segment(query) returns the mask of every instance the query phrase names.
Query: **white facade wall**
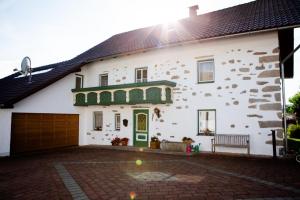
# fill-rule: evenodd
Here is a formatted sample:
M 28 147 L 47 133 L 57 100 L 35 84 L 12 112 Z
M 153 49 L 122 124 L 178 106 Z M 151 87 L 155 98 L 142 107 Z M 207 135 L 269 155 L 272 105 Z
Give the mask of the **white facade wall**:
M 132 146 L 133 134 L 133 109 L 148 108 L 150 117 L 149 138 L 159 133 L 162 135 L 158 138 L 173 141 L 180 141 L 184 137 L 190 137 L 201 144 L 201 151 L 211 151 L 211 136 L 197 136 L 197 109 L 216 109 L 216 125 L 217 133 L 240 134 L 250 134 L 251 154 L 272 155 L 272 146 L 266 143 L 271 141 L 270 130 L 278 128 L 281 132 L 281 127 L 274 127 L 260 128 L 258 121 L 280 121 L 279 117 L 281 110 L 277 108 L 263 112 L 259 106 L 266 103 L 281 103 L 273 95 L 281 91 L 262 92 L 262 88 L 269 86 L 280 87 L 278 66 L 278 60 L 259 64 L 259 58 L 265 56 L 277 56 L 278 39 L 277 32 L 216 40 L 152 51 L 92 63 L 85 67 L 80 74 L 85 76 L 84 87 L 94 87 L 99 85 L 99 74 L 108 73 L 109 85 L 135 83 L 135 68 L 148 67 L 148 81 L 169 80 L 177 83 L 173 97 L 173 104 L 167 105 L 149 105 L 90 106 L 86 110 L 86 128 L 87 140 L 89 144 L 109 144 L 114 137 L 128 137 Z M 204 60 L 212 57 L 215 62 L 215 83 L 197 84 L 197 60 Z M 104 122 L 102 131 L 93 131 L 93 111 L 103 111 Z M 121 131 L 114 131 L 114 113 L 121 113 L 121 118 L 130 120 L 128 127 L 121 126 Z M 260 72 L 274 69 L 276 76 L 262 78 L 258 78 Z M 217 151 L 246 153 L 246 149 L 224 148 L 217 148 Z M 159 119 L 154 116 L 152 120 L 153 111 L 156 106 L 161 110 L 162 117 Z M 262 99 L 267 102 L 249 103 L 250 99 Z M 258 85 L 257 81 L 266 82 L 262 85 Z M 247 106 L 257 106 L 251 109 Z M 270 122 L 265 126 L 271 126 Z
M 173 104 L 162 105 L 122 105 L 77 107 L 73 107 L 73 95 L 71 91 L 75 84 L 75 74 L 70 75 L 16 104 L 14 109 L 0 110 L 0 124 L 1 128 L 0 141 L 0 155 L 9 154 L 11 112 L 67 113 L 75 113 L 80 114 L 80 145 L 89 144 L 106 144 L 110 145 L 110 141 L 116 136 L 129 138 L 129 146 L 133 141 L 133 110 L 139 108 L 149 108 L 149 138 L 160 132 L 159 139 L 164 139 L 172 141 L 180 141 L 184 137 L 190 137 L 201 145 L 201 151 L 211 151 L 211 136 L 197 136 L 197 109 L 216 109 L 216 132 L 232 134 L 250 134 L 250 154 L 272 155 L 272 146 L 265 143 L 271 141 L 270 129 L 282 129 L 273 125 L 273 121 L 278 123 L 281 112 L 280 108 L 274 108 L 274 103 L 280 104 L 280 100 L 274 96 L 280 84 L 278 80 L 279 75 L 278 60 L 268 60 L 263 64 L 258 62 L 261 57 L 268 56 L 278 56 L 276 49 L 278 45 L 278 37 L 276 32 L 267 33 L 215 40 L 157 50 L 95 62 L 84 66 L 79 74 L 84 75 L 84 87 L 94 87 L 99 85 L 99 74 L 108 73 L 109 85 L 115 85 L 135 82 L 135 68 L 148 67 L 148 81 L 169 80 L 178 83 L 173 91 Z M 212 57 L 215 62 L 215 82 L 197 84 L 197 60 L 204 60 Z M 103 131 L 93 131 L 93 111 L 103 111 Z M 121 113 L 121 121 L 127 118 L 129 122 L 127 127 L 122 126 L 120 131 L 114 131 L 114 113 Z M 217 148 L 217 151 L 245 153 L 247 149 Z M 161 111 L 161 118 L 157 118 L 153 111 L 157 106 Z M 262 99 L 267 102 L 249 103 L 250 99 Z M 264 70 L 268 74 L 276 74 L 262 78 L 258 78 Z M 271 110 L 261 110 L 260 106 L 267 103 Z M 266 128 L 261 128 L 258 121 L 267 121 L 265 124 Z

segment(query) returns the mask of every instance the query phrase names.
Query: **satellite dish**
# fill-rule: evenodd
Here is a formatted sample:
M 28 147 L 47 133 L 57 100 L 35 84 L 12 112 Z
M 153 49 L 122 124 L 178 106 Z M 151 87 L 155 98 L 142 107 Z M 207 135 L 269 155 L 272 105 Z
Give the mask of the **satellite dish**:
M 27 76 L 29 72 L 31 75 L 31 62 L 30 58 L 26 56 L 27 57 L 24 57 L 21 63 L 21 71 L 20 71 L 23 75 Z

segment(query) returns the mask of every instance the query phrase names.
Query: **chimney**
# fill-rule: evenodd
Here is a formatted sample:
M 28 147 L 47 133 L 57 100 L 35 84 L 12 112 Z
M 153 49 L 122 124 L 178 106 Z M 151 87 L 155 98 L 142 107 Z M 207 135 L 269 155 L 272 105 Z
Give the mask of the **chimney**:
M 197 10 L 199 9 L 198 5 L 194 5 L 194 6 L 189 7 L 189 17 L 196 17 L 197 15 Z

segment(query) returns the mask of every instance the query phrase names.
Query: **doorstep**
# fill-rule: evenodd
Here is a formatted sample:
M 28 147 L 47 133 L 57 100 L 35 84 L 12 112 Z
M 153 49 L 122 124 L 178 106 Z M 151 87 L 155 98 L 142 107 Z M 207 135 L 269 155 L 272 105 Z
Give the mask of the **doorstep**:
M 147 147 L 143 147 L 125 146 L 120 146 L 102 145 L 87 145 L 93 147 L 98 147 L 104 149 L 117 150 L 126 151 L 141 152 L 152 153 L 163 154 L 174 155 L 191 156 L 199 154 L 200 153 L 196 153 L 190 152 L 192 153 L 180 152 L 163 151 L 160 149 L 151 149 Z

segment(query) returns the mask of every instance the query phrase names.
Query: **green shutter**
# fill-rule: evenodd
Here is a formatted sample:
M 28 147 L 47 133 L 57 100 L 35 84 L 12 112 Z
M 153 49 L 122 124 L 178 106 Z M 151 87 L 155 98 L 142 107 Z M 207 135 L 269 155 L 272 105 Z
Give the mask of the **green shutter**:
M 75 105 L 85 105 L 85 94 L 81 93 L 77 94 L 76 95 L 76 101 Z
M 102 92 L 100 94 L 100 104 L 103 105 L 110 105 L 111 103 L 111 93 L 106 91 Z
M 126 104 L 126 92 L 122 90 L 118 90 L 114 92 L 114 104 Z
M 165 92 L 166 90 L 166 101 L 167 103 L 171 103 L 172 102 L 171 97 L 171 89 L 170 88 L 166 88 Z
M 152 88 L 148 88 L 146 91 L 146 101 L 150 103 L 157 104 L 157 103 L 161 103 L 161 89 L 156 87 L 150 87 Z
M 89 92 L 91 93 L 88 93 L 87 99 L 88 103 L 88 105 L 97 105 L 97 93 L 93 92 Z
M 129 93 L 129 98 L 130 98 L 129 100 L 131 104 L 142 103 L 143 101 L 143 90 L 139 89 L 132 89 L 134 90 L 130 90 Z

